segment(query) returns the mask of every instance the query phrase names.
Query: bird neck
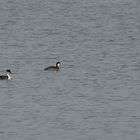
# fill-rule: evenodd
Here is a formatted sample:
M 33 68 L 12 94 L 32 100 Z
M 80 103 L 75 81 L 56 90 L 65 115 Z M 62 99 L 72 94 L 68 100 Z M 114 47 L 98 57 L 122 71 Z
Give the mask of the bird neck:
M 8 74 L 6 74 L 9 80 L 10 78 L 11 80 L 11 76 Z

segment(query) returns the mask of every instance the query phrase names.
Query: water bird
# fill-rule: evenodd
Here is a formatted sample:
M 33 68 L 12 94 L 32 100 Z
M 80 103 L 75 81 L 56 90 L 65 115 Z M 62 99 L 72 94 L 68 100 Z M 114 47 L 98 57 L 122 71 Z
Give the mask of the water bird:
M 0 75 L 0 80 L 10 80 L 11 78 L 10 74 L 12 74 L 10 69 L 8 69 L 7 68 L 6 73 L 5 75 Z
M 60 68 L 60 62 L 57 62 L 55 66 L 50 66 L 44 69 L 46 72 L 47 70 L 58 71 Z

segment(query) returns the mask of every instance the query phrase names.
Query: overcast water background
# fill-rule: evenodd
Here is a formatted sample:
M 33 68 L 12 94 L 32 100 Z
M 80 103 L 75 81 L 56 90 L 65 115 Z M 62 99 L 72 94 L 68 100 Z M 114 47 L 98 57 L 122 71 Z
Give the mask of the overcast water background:
M 0 81 L 0 140 L 140 140 L 140 0 L 0 0 L 0 72 L 10 68 L 13 73 L 11 81 Z M 43 70 L 48 66 L 53 65 L 58 61 L 62 62 L 60 72 L 48 72 Z

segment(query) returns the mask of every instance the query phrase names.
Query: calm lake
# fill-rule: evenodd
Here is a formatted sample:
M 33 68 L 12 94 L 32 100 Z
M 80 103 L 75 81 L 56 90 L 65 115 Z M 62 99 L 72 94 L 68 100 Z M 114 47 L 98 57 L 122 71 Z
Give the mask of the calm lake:
M 0 80 L 0 140 L 140 140 L 140 0 L 0 0 L 0 69 L 1 73 L 7 69 L 11 69 L 12 73 L 12 80 Z M 58 60 L 61 63 L 60 71 L 56 72 L 50 71 L 44 71 L 44 68 L 55 64 Z

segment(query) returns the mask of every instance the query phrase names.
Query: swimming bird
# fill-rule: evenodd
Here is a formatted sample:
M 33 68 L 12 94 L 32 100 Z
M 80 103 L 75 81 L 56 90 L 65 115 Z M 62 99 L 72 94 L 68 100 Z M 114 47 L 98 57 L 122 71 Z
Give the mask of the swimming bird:
M 6 73 L 5 75 L 0 75 L 0 80 L 10 80 L 11 78 L 10 74 L 12 74 L 10 69 L 8 69 L 7 68 Z
M 50 66 L 44 69 L 46 71 L 47 70 L 58 71 L 60 67 L 60 62 L 58 62 L 57 61 L 56 66 Z

